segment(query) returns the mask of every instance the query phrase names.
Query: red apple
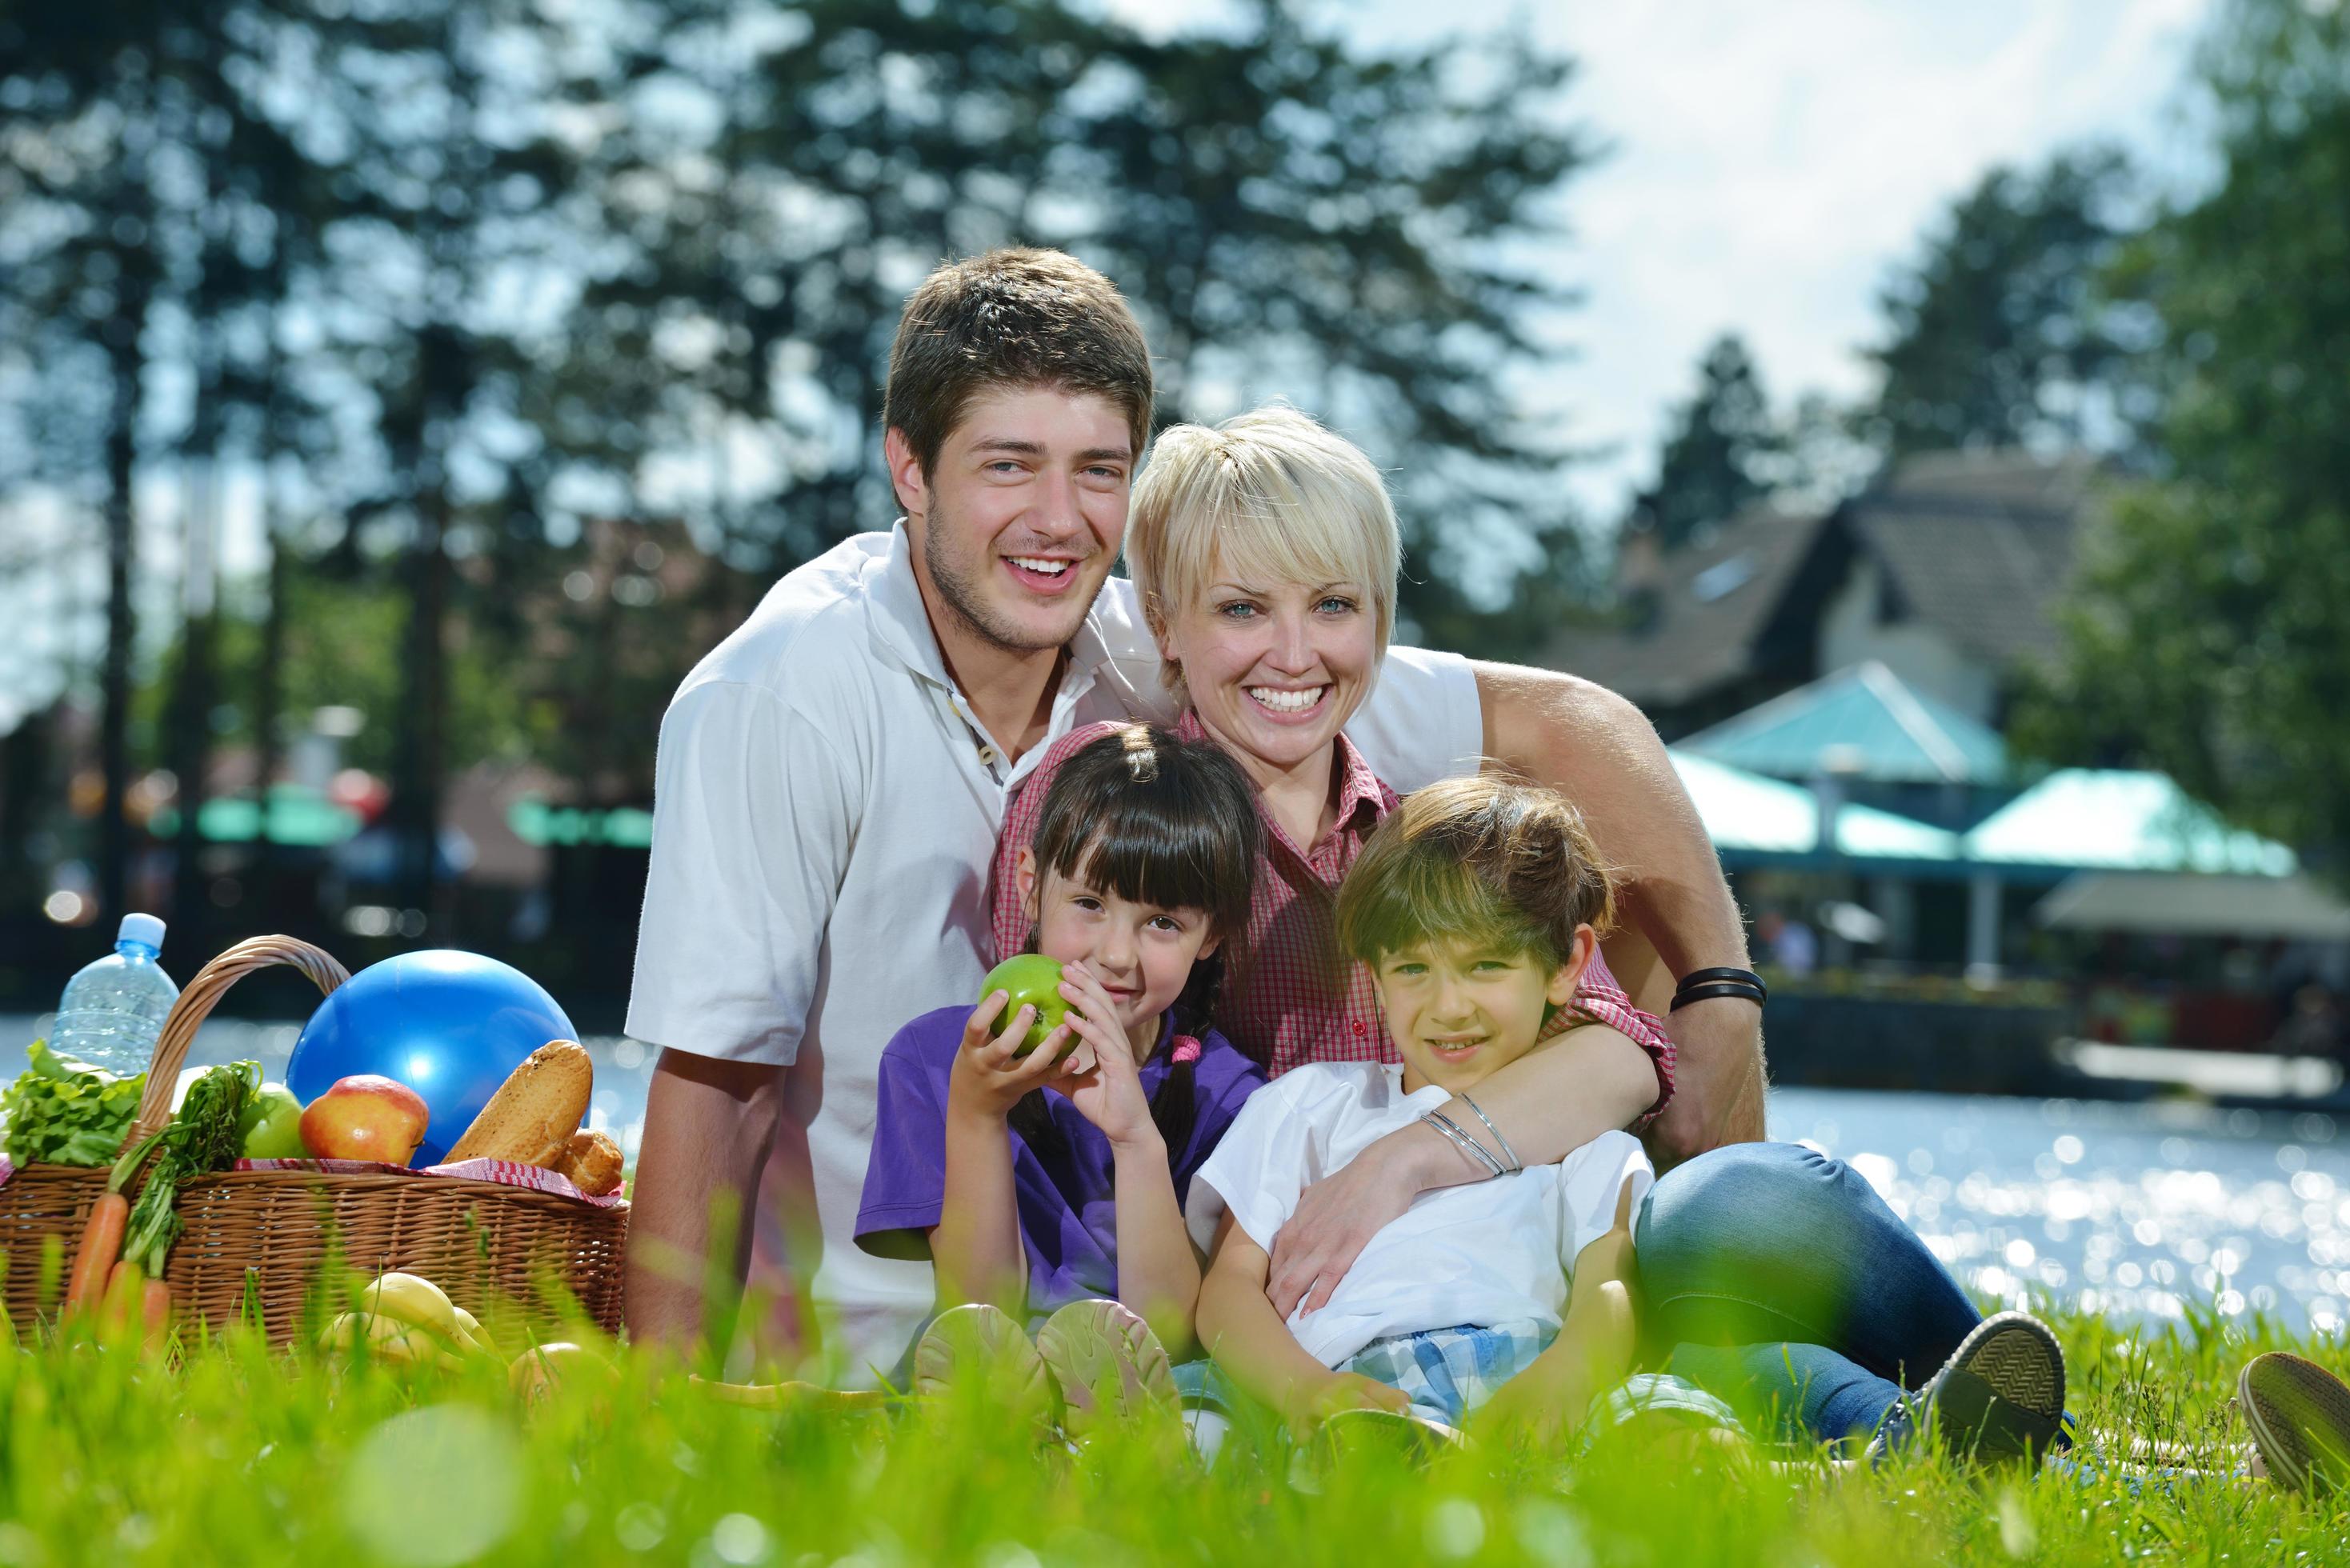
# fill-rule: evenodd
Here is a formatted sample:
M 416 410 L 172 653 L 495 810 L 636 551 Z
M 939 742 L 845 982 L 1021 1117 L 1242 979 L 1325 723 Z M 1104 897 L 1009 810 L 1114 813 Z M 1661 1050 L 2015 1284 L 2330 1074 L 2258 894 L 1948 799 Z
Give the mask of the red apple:
M 339 1079 L 304 1110 L 298 1128 L 303 1144 L 314 1158 L 370 1160 L 406 1166 L 422 1141 L 431 1120 L 428 1106 L 411 1087 L 394 1079 L 378 1075 L 355 1075 Z

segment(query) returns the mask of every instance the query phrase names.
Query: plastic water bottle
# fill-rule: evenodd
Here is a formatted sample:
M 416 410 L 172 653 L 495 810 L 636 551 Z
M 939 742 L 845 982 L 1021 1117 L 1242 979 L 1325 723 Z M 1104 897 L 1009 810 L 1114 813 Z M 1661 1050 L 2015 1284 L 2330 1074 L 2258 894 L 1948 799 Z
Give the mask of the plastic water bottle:
M 179 988 L 158 963 L 166 922 L 152 915 L 133 912 L 123 917 L 113 952 L 84 967 L 68 981 L 61 998 L 49 1044 L 54 1053 L 120 1075 L 133 1075 L 146 1072 L 160 1032 L 179 994 Z

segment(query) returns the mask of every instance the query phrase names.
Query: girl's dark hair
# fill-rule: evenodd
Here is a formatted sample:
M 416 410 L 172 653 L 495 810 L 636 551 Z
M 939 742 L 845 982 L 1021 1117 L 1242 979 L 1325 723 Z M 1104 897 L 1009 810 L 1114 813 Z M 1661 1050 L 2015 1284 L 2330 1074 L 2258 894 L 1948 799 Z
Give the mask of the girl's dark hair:
M 1202 1034 L 1210 1026 L 1216 988 L 1223 969 L 1221 950 L 1245 929 L 1263 831 L 1253 789 L 1237 763 L 1212 741 L 1185 741 L 1167 729 L 1137 723 L 1127 725 L 1079 749 L 1061 766 L 1045 796 L 1032 846 L 1039 890 L 1048 872 L 1142 905 L 1205 911 L 1221 952 L 1195 963 L 1185 989 L 1170 1009 L 1177 1034 Z M 1188 1061 L 1172 1064 L 1151 1101 L 1152 1117 L 1173 1160 L 1187 1145 L 1196 1119 L 1195 1064 Z M 1059 1142 L 1040 1089 L 1023 1097 L 1008 1122 L 1039 1153 Z

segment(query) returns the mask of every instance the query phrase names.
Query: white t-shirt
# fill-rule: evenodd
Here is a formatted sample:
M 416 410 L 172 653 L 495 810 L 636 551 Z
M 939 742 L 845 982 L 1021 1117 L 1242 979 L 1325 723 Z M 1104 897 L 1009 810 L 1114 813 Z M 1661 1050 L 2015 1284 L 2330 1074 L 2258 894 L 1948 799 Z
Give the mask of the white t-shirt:
M 1073 640 L 1045 741 L 1011 763 L 951 681 L 925 613 L 902 524 L 889 533 L 856 535 L 795 570 L 683 680 L 660 725 L 650 870 L 626 1030 L 637 1040 L 703 1056 L 785 1065 L 788 1113 L 807 1130 L 807 1166 L 779 1147 L 767 1191 L 814 1190 L 822 1255 L 788 1260 L 841 1328 L 849 1369 L 892 1365 L 931 1303 L 930 1265 L 872 1258 L 853 1244 L 854 1222 L 872 1137 L 879 1059 L 890 1038 L 911 1017 L 975 996 L 990 952 L 988 876 L 1007 796 L 1055 741 L 1079 722 L 1174 714 L 1129 582 L 1112 579 Z M 1399 791 L 1474 768 L 1483 742 L 1473 671 L 1459 657 L 1394 649 L 1348 734 Z M 784 1251 L 772 1204 L 761 1218 L 762 1248 Z
M 1655 1177 L 1639 1142 L 1627 1132 L 1609 1130 L 1556 1164 L 1422 1194 L 1402 1215 L 1375 1234 L 1323 1308 L 1293 1314 L 1288 1324 L 1302 1347 L 1333 1368 L 1374 1341 L 1445 1327 L 1534 1321 L 1555 1329 L 1563 1320 L 1574 1262 L 1584 1247 L 1609 1229 L 1625 1177 L 1634 1178 L 1636 1205 Z M 1192 1182 L 1190 1221 L 1204 1245 L 1227 1206 L 1240 1230 L 1268 1252 L 1305 1187 L 1344 1167 L 1371 1143 L 1447 1102 L 1451 1094 L 1433 1085 L 1406 1096 L 1399 1064 L 1315 1064 L 1296 1068 L 1253 1095 Z

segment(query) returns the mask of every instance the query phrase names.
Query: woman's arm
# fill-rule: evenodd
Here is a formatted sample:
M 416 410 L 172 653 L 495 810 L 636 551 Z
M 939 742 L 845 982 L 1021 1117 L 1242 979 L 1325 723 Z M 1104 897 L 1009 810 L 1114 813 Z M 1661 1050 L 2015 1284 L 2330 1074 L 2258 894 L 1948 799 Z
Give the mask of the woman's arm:
M 1619 900 L 1626 919 L 1645 937 L 1676 976 L 1706 967 L 1749 965 L 1742 920 L 1711 843 L 1656 732 L 1636 706 L 1601 687 L 1559 672 L 1479 662 L 1473 666 L 1483 715 L 1485 752 L 1504 765 L 1565 794 L 1581 809 L 1605 861 L 1627 872 Z M 1760 1140 L 1765 1136 L 1760 1008 L 1743 1001 L 1719 998 L 1669 1015 L 1679 1062 L 1675 1095 L 1650 1136 L 1661 1157 L 1678 1161 L 1726 1143 Z
M 1491 1172 L 1424 1122 L 1415 1121 L 1382 1137 L 1334 1174 L 1302 1192 L 1295 1212 L 1276 1238 L 1272 1259 L 1270 1303 L 1284 1319 L 1300 1304 L 1311 1311 L 1325 1303 L 1373 1234 L 1404 1212 L 1421 1191 L 1491 1178 Z M 1587 1024 L 1566 1030 L 1492 1075 L 1473 1090 L 1474 1099 L 1525 1165 L 1552 1164 L 1604 1132 L 1628 1127 L 1654 1104 L 1658 1091 L 1657 1067 L 1646 1052 L 1622 1033 L 1602 1025 Z M 1496 1147 L 1482 1121 L 1456 1096 L 1444 1109 L 1453 1121 L 1491 1150 Z
M 1197 1308 L 1200 1337 L 1224 1373 L 1243 1389 L 1300 1425 L 1345 1408 L 1408 1409 L 1409 1400 L 1400 1390 L 1358 1375 L 1336 1373 L 1307 1354 L 1265 1298 L 1268 1254 L 1234 1224 L 1229 1213 L 1222 1219 Z

